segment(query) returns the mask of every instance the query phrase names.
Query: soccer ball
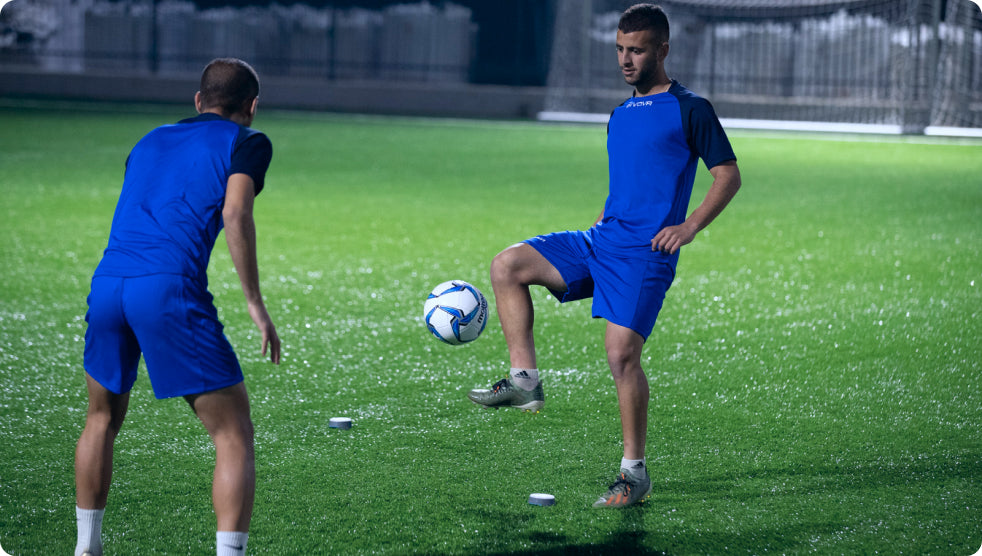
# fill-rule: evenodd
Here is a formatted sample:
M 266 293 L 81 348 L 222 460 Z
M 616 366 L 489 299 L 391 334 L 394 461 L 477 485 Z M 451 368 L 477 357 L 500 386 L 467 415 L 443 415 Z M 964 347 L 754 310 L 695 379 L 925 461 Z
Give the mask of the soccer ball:
M 435 337 L 448 344 L 456 345 L 471 342 L 479 336 L 486 326 L 488 314 L 488 302 L 480 291 L 469 283 L 458 280 L 451 280 L 437 285 L 428 296 L 424 304 L 424 318 L 428 329 Z

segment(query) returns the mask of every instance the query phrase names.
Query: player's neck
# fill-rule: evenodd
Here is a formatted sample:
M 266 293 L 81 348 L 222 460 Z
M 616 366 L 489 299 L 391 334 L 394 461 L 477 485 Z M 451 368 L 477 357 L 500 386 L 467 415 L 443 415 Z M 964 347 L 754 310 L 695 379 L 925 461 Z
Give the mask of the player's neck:
M 200 111 L 201 114 L 208 113 L 215 114 L 225 119 L 229 120 L 246 127 L 250 126 L 253 120 L 252 115 L 244 112 L 228 113 L 219 108 L 213 108 L 211 109 L 205 109 Z
M 644 86 L 636 86 L 635 91 L 635 97 L 643 97 L 663 93 L 668 91 L 672 85 L 672 81 L 668 77 L 663 75 L 660 79 L 654 80 L 651 84 L 647 84 Z

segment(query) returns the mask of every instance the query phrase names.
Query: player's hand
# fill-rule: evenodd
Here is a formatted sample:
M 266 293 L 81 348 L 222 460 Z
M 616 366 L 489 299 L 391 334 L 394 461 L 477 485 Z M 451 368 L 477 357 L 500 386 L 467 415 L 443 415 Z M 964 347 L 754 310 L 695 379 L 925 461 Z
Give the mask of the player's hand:
M 691 242 L 694 238 L 697 231 L 694 226 L 688 225 L 684 222 L 675 226 L 669 226 L 659 231 L 651 241 L 652 251 L 659 251 L 666 254 L 673 254 L 677 252 L 679 248 Z
M 260 331 L 262 336 L 261 353 L 265 356 L 269 353 L 270 361 L 275 364 L 279 364 L 281 357 L 281 343 L 273 323 L 264 305 L 250 303 L 248 307 L 250 316 Z

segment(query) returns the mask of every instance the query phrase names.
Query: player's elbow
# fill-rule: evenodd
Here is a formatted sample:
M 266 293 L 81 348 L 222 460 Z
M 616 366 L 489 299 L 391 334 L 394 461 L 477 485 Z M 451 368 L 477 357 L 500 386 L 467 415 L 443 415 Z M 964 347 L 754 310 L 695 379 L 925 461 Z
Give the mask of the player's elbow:
M 740 171 L 737 165 L 734 163 L 730 170 L 730 179 L 732 186 L 734 190 L 739 190 L 742 184 L 742 180 Z
M 715 182 L 728 192 L 731 197 L 740 189 L 742 182 L 740 171 L 735 161 L 729 161 L 713 168 L 711 172 Z
M 239 242 L 254 234 L 254 225 L 251 216 L 242 212 L 232 211 L 228 213 L 223 211 L 223 225 L 227 239 L 231 241 Z
M 252 217 L 252 213 L 247 208 L 240 205 L 230 204 L 226 204 L 222 211 L 222 216 L 225 228 L 238 227 L 251 221 Z

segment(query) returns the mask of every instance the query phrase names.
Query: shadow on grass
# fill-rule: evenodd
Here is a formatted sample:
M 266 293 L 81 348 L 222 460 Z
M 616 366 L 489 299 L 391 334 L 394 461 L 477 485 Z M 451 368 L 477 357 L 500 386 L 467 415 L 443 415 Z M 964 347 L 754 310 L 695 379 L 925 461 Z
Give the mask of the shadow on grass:
M 530 531 L 514 534 L 518 537 L 525 537 L 525 543 L 529 548 L 485 552 L 490 556 L 521 555 L 592 555 L 617 554 L 651 556 L 667 556 L 666 552 L 656 549 L 657 541 L 651 541 L 649 533 L 643 530 L 643 521 L 646 508 L 639 507 L 613 511 L 620 514 L 621 522 L 604 540 L 591 542 L 575 535 L 554 532 Z M 612 510 L 589 510 L 608 513 Z M 513 522 L 528 522 L 519 518 Z
M 528 540 L 536 547 L 526 551 L 514 551 L 495 553 L 499 556 L 521 554 L 552 555 L 589 555 L 612 554 L 666 556 L 668 553 L 648 547 L 647 533 L 643 531 L 632 531 L 614 534 L 607 542 L 584 544 L 566 535 L 559 535 L 548 533 L 533 533 Z
M 569 535 L 537 532 L 528 535 L 529 548 L 486 553 L 494 556 L 537 555 L 557 556 L 562 555 L 619 555 L 670 556 L 674 554 L 709 554 L 733 551 L 739 552 L 749 546 L 765 546 L 770 550 L 779 553 L 798 550 L 807 545 L 807 536 L 818 534 L 828 535 L 840 530 L 842 523 L 814 523 L 776 528 L 761 528 L 746 534 L 734 534 L 726 531 L 698 532 L 693 531 L 676 539 L 665 538 L 656 533 L 638 530 L 628 523 L 632 516 L 625 515 L 625 524 L 602 541 L 590 542 Z

